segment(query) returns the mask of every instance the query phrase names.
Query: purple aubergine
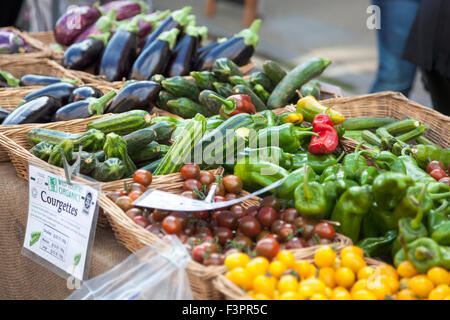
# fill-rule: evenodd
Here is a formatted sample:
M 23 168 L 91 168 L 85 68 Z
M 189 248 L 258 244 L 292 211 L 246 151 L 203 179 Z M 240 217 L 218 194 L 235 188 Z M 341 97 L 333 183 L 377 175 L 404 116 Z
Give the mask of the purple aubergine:
M 90 98 L 99 98 L 103 96 L 103 95 L 102 91 L 97 88 L 92 86 L 87 85 L 85 86 L 81 86 L 75 89 L 72 93 L 70 97 L 68 102 L 70 103 L 83 100 Z
M 138 20 L 134 19 L 125 26 L 120 28 L 111 38 L 103 53 L 100 65 L 100 75 L 104 75 L 110 81 L 117 81 L 122 80 L 123 77 L 127 78 L 129 74 L 134 61 L 135 61 L 137 54 L 137 28 Z
M 77 119 L 88 118 L 94 115 L 99 115 L 103 114 L 106 104 L 116 95 L 116 91 L 111 91 L 103 96 L 99 98 L 89 98 L 68 104 L 63 107 L 58 109 L 54 115 L 52 121 L 64 121 Z
M 20 80 L 20 85 L 23 86 L 45 86 L 56 83 L 63 82 L 67 82 L 75 84 L 80 80 L 74 79 L 75 80 L 64 78 L 60 78 L 56 77 L 39 75 L 35 74 L 25 74 Z
M 69 98 L 73 91 L 78 87 L 74 84 L 65 82 L 60 82 L 53 84 L 49 85 L 37 90 L 30 93 L 23 98 L 24 101 L 29 101 L 42 96 L 50 96 L 56 99 L 60 104 L 60 105 L 64 105 L 68 103 Z
M 93 38 L 94 36 L 77 43 L 75 43 L 68 47 L 64 54 L 63 61 L 63 65 L 68 68 L 76 70 L 82 70 L 96 63 L 100 58 L 105 46 L 105 41 L 97 38 Z M 104 34 L 105 38 L 109 37 L 108 34 Z
M 58 19 L 54 28 L 54 35 L 57 42 L 61 44 L 66 46 L 71 45 L 78 36 L 89 27 L 93 24 L 100 18 L 101 14 L 100 10 L 94 6 L 80 6 L 67 12 Z
M 142 80 L 149 80 L 154 74 L 163 74 L 167 68 L 167 66 L 175 46 L 176 40 L 180 30 L 174 27 L 172 30 L 163 32 L 151 45 L 144 49 L 136 60 L 133 66 L 130 77 L 131 79 Z
M 201 59 L 197 61 L 196 70 L 211 70 L 213 63 L 220 58 L 227 58 L 231 60 L 239 66 L 247 64 L 254 53 L 259 40 L 258 31 L 261 23 L 261 19 L 256 19 L 248 29 L 245 29 L 240 32 L 221 44 L 217 46 L 209 52 Z
M 0 33 L 0 54 L 12 54 L 21 52 L 22 53 L 28 51 L 27 48 L 26 44 L 23 38 L 11 31 L 5 30 L 1 30 Z
M 125 86 L 119 93 L 111 102 L 107 108 L 105 109 L 105 113 L 119 113 L 126 112 L 132 110 L 138 109 L 150 111 L 155 105 L 158 96 L 161 89 L 161 87 L 158 83 L 151 81 L 136 81 Z
M 13 110 L 4 120 L 2 124 L 5 125 L 13 125 L 29 123 L 46 123 L 51 121 L 52 117 L 61 105 L 58 100 L 50 96 L 41 96 L 26 102 Z
M 111 32 L 112 29 L 115 22 L 115 18 L 114 17 L 115 11 L 113 10 L 106 14 L 101 16 L 98 20 L 79 35 L 78 35 L 74 41 L 74 43 L 76 43 L 84 40 L 88 38 L 92 35 L 99 35 Z
M 2 123 L 11 112 L 11 110 L 6 109 L 2 107 L 0 107 L 0 124 Z
M 189 5 L 179 10 L 174 11 L 169 17 L 162 21 L 156 29 L 152 33 L 147 36 L 143 49 L 144 51 L 152 42 L 156 41 L 161 34 L 166 31 L 169 31 L 174 28 L 178 28 L 181 32 L 183 28 L 189 21 L 188 17 L 189 13 L 192 9 Z
M 169 77 L 179 76 L 183 76 L 188 75 L 192 68 L 196 58 L 196 53 L 199 41 L 199 27 L 189 26 L 185 30 L 185 32 L 177 44 L 173 52 L 165 74 Z
M 148 8 L 147 4 L 143 1 L 134 1 L 122 0 L 120 1 L 113 1 L 103 4 L 100 9 L 107 13 L 112 12 L 110 11 L 115 10 L 115 20 L 119 21 L 134 17 L 139 14 L 147 12 Z

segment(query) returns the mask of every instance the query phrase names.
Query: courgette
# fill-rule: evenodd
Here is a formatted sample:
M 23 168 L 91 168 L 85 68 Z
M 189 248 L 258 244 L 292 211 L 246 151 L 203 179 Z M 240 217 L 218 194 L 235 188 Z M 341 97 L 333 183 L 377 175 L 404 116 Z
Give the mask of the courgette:
M 30 153 L 31 153 L 40 159 L 45 161 L 49 161 L 48 160 L 53 150 L 53 145 L 49 143 L 42 141 L 35 145 L 30 151 Z
M 382 148 L 383 146 L 382 140 L 374 133 L 368 130 L 363 130 L 361 133 L 362 140 L 366 141 L 369 145 L 375 146 L 379 148 Z
M 320 83 L 318 80 L 314 79 L 312 80 L 311 80 L 305 84 L 300 88 L 300 92 L 302 96 L 306 96 L 310 95 L 317 99 L 317 101 L 320 97 L 320 92 L 321 88 Z
M 211 98 L 211 95 L 218 95 L 217 93 L 211 90 L 204 90 L 200 92 L 199 99 L 200 104 L 204 106 L 211 114 L 218 114 L 222 105 L 223 104 L 219 101 L 213 98 Z M 219 95 L 220 98 L 225 99 L 225 98 Z
M 322 58 L 314 58 L 296 67 L 289 72 L 274 89 L 271 94 L 268 101 L 268 109 L 276 109 L 285 107 L 296 94 L 296 90 L 313 78 L 319 76 L 328 66 L 332 62 L 328 59 Z
M 241 69 L 234 62 L 227 58 L 219 58 L 214 62 L 212 67 L 212 71 L 215 77 L 221 81 L 227 81 L 230 76 L 242 76 L 243 74 Z
M 156 140 L 157 136 L 156 132 L 151 128 L 149 127 L 150 128 L 146 128 L 135 131 L 127 135 L 123 136 L 123 138 L 127 143 L 127 151 L 130 155 L 138 151 L 144 146 L 150 143 L 155 140 Z
M 173 133 L 177 127 L 178 126 L 174 123 L 166 121 L 162 121 L 151 125 L 149 128 L 150 129 L 154 130 L 156 134 L 156 139 L 154 140 L 160 143 L 165 143 L 169 141 L 170 140 Z
M 84 151 L 96 151 L 102 148 L 104 144 L 105 140 L 105 134 L 102 132 L 96 129 L 91 129 L 73 139 L 74 145 L 75 146 L 82 146 Z
M 131 154 L 130 155 L 131 159 L 136 163 L 142 162 L 158 158 L 159 157 L 161 153 L 161 149 L 160 144 L 155 141 L 153 141 L 143 147 L 139 150 Z
M 395 136 L 398 135 L 402 134 L 415 129 L 421 126 L 421 122 L 420 120 L 412 119 L 405 119 L 383 126 L 390 134 Z
M 206 71 L 193 71 L 189 74 L 194 78 L 195 82 L 200 90 L 213 90 L 214 88 L 213 83 L 217 81 L 217 80 L 212 72 Z
M 177 138 L 155 171 L 155 175 L 164 175 L 172 173 L 179 172 L 183 164 L 187 162 L 195 145 L 200 141 L 206 129 L 206 119 L 202 114 L 197 114 L 195 117 L 187 122 L 184 128 L 184 134 Z
M 154 173 L 161 162 L 162 162 L 163 158 L 156 160 L 145 166 L 139 169 L 143 169 L 148 171 L 154 174 Z
M 226 98 L 234 94 L 233 87 L 234 86 L 228 83 L 218 82 L 214 82 L 213 85 L 215 89 L 216 92 L 221 96 Z
M 79 135 L 69 133 L 60 131 L 43 128 L 32 128 L 27 135 L 27 140 L 31 147 L 32 146 L 36 145 L 41 142 L 45 142 L 53 145 L 57 145 L 67 139 L 76 139 Z
M 347 119 L 341 124 L 344 129 L 347 130 L 358 130 L 375 129 L 398 121 L 397 119 L 393 118 L 366 117 L 358 117 L 354 118 L 351 118 Z
M 57 145 L 53 146 L 53 148 L 48 161 L 49 164 L 55 165 L 59 167 L 63 167 L 63 163 L 62 156 L 60 150 L 62 150 L 65 157 L 68 162 L 72 159 L 72 155 L 74 144 L 73 146 L 73 141 L 69 139 L 67 139 Z
M 236 85 L 233 89 L 235 94 L 244 94 L 248 95 L 251 99 L 252 102 L 256 109 L 256 111 L 260 111 L 267 110 L 267 106 L 264 103 L 251 89 L 246 86 L 242 85 Z
M 117 158 L 110 158 L 105 161 L 97 164 L 93 171 L 92 177 L 97 180 L 102 182 L 113 181 L 118 180 L 124 177 L 126 173 L 126 169 L 121 160 Z
M 198 96 L 200 91 L 196 83 L 180 76 L 176 76 L 163 80 L 162 83 L 163 88 L 176 97 L 185 97 L 190 99 L 194 101 L 198 101 Z
M 210 114 L 208 110 L 202 105 L 197 103 L 191 99 L 182 97 L 184 98 L 179 98 L 174 100 L 170 100 L 167 104 L 169 111 L 183 118 L 187 119 L 192 118 L 199 113 L 205 116 L 209 116 Z
M 416 139 L 425 133 L 429 128 L 427 125 L 424 125 L 419 127 L 405 133 L 396 137 L 399 141 L 406 142 L 410 141 L 411 140 Z
M 253 86 L 260 84 L 266 91 L 271 92 L 274 88 L 275 86 L 271 79 L 264 73 L 262 72 L 254 72 L 250 77 L 250 81 Z
M 271 60 L 266 60 L 263 64 L 263 70 L 266 75 L 271 79 L 275 86 L 276 85 L 287 75 L 285 74 L 287 74 L 279 64 Z
M 141 110 L 133 110 L 124 113 L 112 115 L 112 116 L 95 120 L 88 124 L 87 127 L 89 129 L 96 129 L 101 131 L 106 134 L 113 132 L 120 135 L 126 135 L 130 133 L 143 128 L 148 127 L 151 121 L 151 117 L 149 113 L 145 111 Z
M 81 159 L 80 166 L 80 173 L 85 175 L 89 175 L 92 172 L 99 162 L 97 158 L 94 155 L 94 154 L 83 151 L 82 151 L 80 155 L 80 161 Z M 73 152 L 72 158 L 72 162 L 75 162 L 78 156 L 79 152 Z
M 164 90 L 161 90 L 158 95 L 156 102 L 157 107 L 163 110 L 169 111 L 169 107 L 168 109 L 167 104 L 168 101 L 176 99 L 176 97 L 170 93 Z
M 106 137 L 106 141 L 103 149 L 105 153 L 106 159 L 115 158 L 120 159 L 126 171 L 125 174 L 130 174 L 136 171 L 136 167 L 128 154 L 127 149 L 127 142 L 123 138 L 118 135 L 114 133 L 109 133 Z

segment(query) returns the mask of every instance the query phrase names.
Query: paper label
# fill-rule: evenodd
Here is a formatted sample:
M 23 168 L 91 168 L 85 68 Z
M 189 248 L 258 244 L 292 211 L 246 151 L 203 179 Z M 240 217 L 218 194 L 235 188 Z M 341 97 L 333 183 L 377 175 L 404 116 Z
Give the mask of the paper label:
M 29 209 L 27 227 L 24 242 L 24 247 L 65 272 L 79 279 L 83 279 L 90 234 L 93 222 L 98 196 L 98 191 L 90 186 L 80 184 L 75 182 L 70 185 L 66 183 L 65 177 L 54 174 L 29 164 Z

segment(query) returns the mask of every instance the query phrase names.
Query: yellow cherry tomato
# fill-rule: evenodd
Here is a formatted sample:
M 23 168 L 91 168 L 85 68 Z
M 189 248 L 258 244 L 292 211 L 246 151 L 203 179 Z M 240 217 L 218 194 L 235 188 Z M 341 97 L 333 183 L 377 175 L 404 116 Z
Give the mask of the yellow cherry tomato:
M 335 275 L 335 270 L 331 267 L 325 267 L 319 269 L 319 276 L 318 278 L 328 287 L 333 288 L 336 286 Z
M 442 300 L 450 300 L 450 295 L 448 295 Z
M 396 299 L 399 300 L 416 300 L 416 298 L 414 294 L 411 290 L 407 289 L 401 289 L 396 296 Z
M 285 265 L 281 261 L 275 260 L 269 264 L 269 273 L 274 277 L 279 278 L 287 269 Z
M 333 289 L 327 286 L 325 289 L 325 294 L 327 298 L 331 299 L 333 294 Z
M 269 265 L 269 261 L 264 257 L 258 257 L 254 258 L 247 264 L 246 269 L 252 276 L 263 275 L 267 270 Z
M 314 258 L 314 262 L 316 266 L 320 268 L 325 267 L 331 267 L 337 255 L 335 251 L 330 247 L 332 246 L 323 246 L 316 251 Z
M 397 270 L 398 274 L 403 278 L 410 278 L 418 274 L 418 272 L 414 266 L 410 261 L 406 260 L 405 260 L 398 265 Z
M 311 277 L 315 275 L 316 269 L 312 264 L 305 260 L 299 260 L 295 262 L 294 267 L 298 274 L 302 279 L 306 279 Z
M 408 278 L 402 278 L 399 282 L 399 288 L 402 289 L 408 289 L 408 284 L 410 279 Z
M 339 256 L 337 256 L 333 263 L 331 267 L 336 270 L 341 267 L 341 260 Z
M 266 295 L 262 293 L 257 293 L 254 295 L 254 299 L 257 300 L 270 300 L 270 298 Z
M 436 286 L 441 284 L 450 285 L 450 273 L 445 270 L 444 268 L 440 267 L 434 267 L 430 269 L 429 269 L 427 273 L 427 276 Z
M 316 278 L 310 278 L 306 280 L 305 280 L 300 283 L 300 286 L 307 286 L 312 288 L 313 289 L 313 293 L 318 293 L 325 294 L 325 290 L 326 286 L 323 281 L 320 280 Z
M 288 269 L 294 268 L 295 262 L 295 258 L 292 252 L 291 252 L 287 250 L 280 250 L 276 256 L 276 260 L 281 261 L 287 268 Z
M 392 290 L 390 286 L 386 283 L 380 279 L 375 279 L 375 281 L 370 281 L 370 278 L 367 282 L 367 289 L 373 293 L 377 298 L 379 300 L 384 300 L 386 296 L 392 294 Z
M 243 268 L 245 268 L 250 261 L 250 258 L 245 254 L 240 252 L 236 252 L 231 254 L 226 257 L 224 262 L 226 267 L 230 271 L 238 267 Z
M 268 277 L 264 275 L 258 275 L 260 276 L 256 276 L 253 280 L 253 291 L 256 293 L 261 293 L 266 295 L 271 298 L 274 294 L 275 288 L 273 281 Z
M 350 294 L 345 288 L 341 287 L 337 287 L 333 289 L 332 296 L 331 295 L 332 300 L 351 300 L 351 296 Z
M 367 290 L 367 279 L 362 279 L 357 281 L 356 281 L 351 288 L 350 292 L 351 294 L 357 291 L 362 290 Z
M 355 281 L 355 275 L 353 271 L 350 268 L 346 267 L 342 267 L 338 269 L 337 268 L 335 275 L 336 282 L 338 286 L 341 286 L 345 288 L 350 288 L 353 284 Z
M 375 294 L 368 290 L 366 290 L 362 289 L 364 290 L 355 291 L 351 296 L 353 300 L 377 300 L 377 298 Z
M 297 279 L 292 275 L 284 275 L 279 279 L 277 287 L 280 293 L 290 292 L 294 292 L 297 291 L 298 285 Z
M 348 252 L 348 253 L 341 257 L 341 266 L 350 268 L 353 272 L 357 273 L 360 269 L 366 266 L 364 259 L 354 253 L 350 252 Z
M 375 273 L 375 269 L 369 266 L 365 266 L 358 270 L 357 274 L 357 278 L 360 280 L 363 279 L 367 279 Z
M 310 300 L 328 300 L 327 296 L 323 294 L 317 293 L 313 294 L 310 298 Z
M 445 299 L 446 296 L 450 295 L 450 290 L 449 286 L 444 284 L 441 284 L 439 285 L 431 291 L 428 297 L 429 300 L 441 300 Z
M 278 290 L 275 290 L 273 295 L 273 299 L 275 300 L 279 300 L 280 294 Z
M 309 285 L 300 283 L 298 291 L 299 295 L 303 297 L 304 299 L 308 299 L 315 293 L 313 287 Z
M 392 266 L 388 264 L 382 264 L 376 267 L 378 268 L 376 268 L 380 273 L 381 275 L 385 275 L 391 277 L 392 277 L 398 280 L 399 276 L 396 269 Z
M 409 280 L 408 285 L 409 289 L 417 296 L 424 298 L 428 297 L 429 293 L 433 290 L 434 287 L 433 282 L 424 275 L 418 275 L 413 277 Z
M 297 292 L 288 291 L 280 295 L 279 300 L 303 300 L 301 295 Z
M 231 278 L 231 271 L 227 271 L 225 274 L 225 276 L 228 280 L 232 281 Z
M 364 254 L 361 248 L 357 247 L 358 246 L 350 245 L 352 246 L 348 246 L 342 249 L 340 253 L 341 258 L 347 254 L 348 253 L 352 253 L 356 255 L 361 257 L 362 259 L 364 256 Z
M 245 269 L 240 267 L 236 267 L 231 271 L 230 278 L 231 281 L 242 288 L 249 290 L 252 288 L 253 280 L 251 276 Z

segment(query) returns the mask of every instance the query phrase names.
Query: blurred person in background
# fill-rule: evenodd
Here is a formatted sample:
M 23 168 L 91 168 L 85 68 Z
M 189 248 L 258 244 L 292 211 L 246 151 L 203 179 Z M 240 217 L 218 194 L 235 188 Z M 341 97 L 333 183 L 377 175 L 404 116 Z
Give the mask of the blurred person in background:
M 419 11 L 411 29 L 404 53 L 404 58 L 418 65 L 423 73 L 422 78 L 425 87 L 430 93 L 434 109 L 446 115 L 450 115 L 450 0 L 425 0 L 420 3 Z
M 0 27 L 5 27 L 14 25 L 19 15 L 22 6 L 23 0 L 17 0 L 15 1 L 4 1 L 2 4 L 2 9 L 0 12 Z
M 410 29 L 414 21 L 419 6 L 420 0 L 373 0 L 372 3 L 380 8 L 381 20 L 381 29 L 377 29 L 378 57 L 379 64 L 376 78 L 370 91 L 372 93 L 383 91 L 398 91 L 408 96 L 413 84 L 416 72 L 416 65 L 402 58 L 403 53 Z

